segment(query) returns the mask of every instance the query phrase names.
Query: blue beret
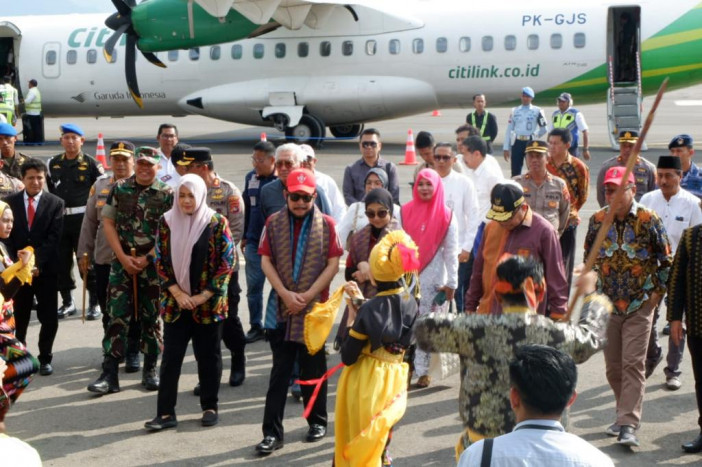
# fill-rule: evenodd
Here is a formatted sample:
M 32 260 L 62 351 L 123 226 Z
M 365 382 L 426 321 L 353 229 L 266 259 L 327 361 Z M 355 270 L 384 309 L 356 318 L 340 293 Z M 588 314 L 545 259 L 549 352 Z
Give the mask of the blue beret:
M 681 134 L 674 137 L 669 144 L 668 147 L 670 149 L 678 147 L 693 147 L 693 139 L 690 135 L 686 134 Z
M 0 123 L 0 135 L 3 136 L 16 136 L 17 132 L 15 128 L 11 125 L 7 123 Z
M 522 94 L 526 95 L 532 98 L 536 97 L 535 96 L 534 90 L 530 87 L 527 86 L 522 89 Z
M 80 136 L 84 136 L 84 132 L 83 131 L 80 127 L 75 124 L 69 123 L 70 124 L 65 124 L 60 126 L 60 130 L 62 135 L 66 133 L 74 133 Z

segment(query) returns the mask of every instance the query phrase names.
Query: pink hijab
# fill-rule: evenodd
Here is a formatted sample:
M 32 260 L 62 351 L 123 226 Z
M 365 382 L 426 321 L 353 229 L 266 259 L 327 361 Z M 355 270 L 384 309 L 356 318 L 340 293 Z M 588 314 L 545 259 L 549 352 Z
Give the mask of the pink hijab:
M 451 220 L 452 212 L 445 206 L 443 181 L 435 170 L 426 168 L 420 171 L 413 187 L 413 200 L 406 203 L 402 208 L 402 218 L 403 230 L 410 235 L 419 248 L 420 272 L 432 261 L 446 234 Z M 429 201 L 421 201 L 418 192 L 418 184 L 421 179 L 427 179 L 435 188 L 433 198 Z
M 163 215 L 170 229 L 170 255 L 177 283 L 184 292 L 191 296 L 190 283 L 190 273 L 191 253 L 200 236 L 210 222 L 215 211 L 209 208 L 206 203 L 207 189 L 206 184 L 200 176 L 192 174 L 186 174 L 180 178 L 178 186 L 175 191 L 175 199 L 173 207 Z M 180 186 L 184 186 L 193 193 L 196 207 L 192 215 L 184 214 L 179 207 Z

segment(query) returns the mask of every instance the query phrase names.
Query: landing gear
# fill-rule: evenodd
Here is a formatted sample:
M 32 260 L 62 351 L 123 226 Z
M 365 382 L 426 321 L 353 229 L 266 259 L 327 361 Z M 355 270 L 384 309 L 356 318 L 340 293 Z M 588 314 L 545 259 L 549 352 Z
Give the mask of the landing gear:
M 338 138 L 355 138 L 362 132 L 364 128 L 364 124 L 345 124 L 343 125 L 331 126 L 330 131 L 332 135 Z
M 324 124 L 316 117 L 310 114 L 304 114 L 297 125 L 293 127 L 286 127 L 285 132 L 286 138 L 289 142 L 293 142 L 299 144 L 308 144 L 315 148 L 320 146 L 326 133 Z

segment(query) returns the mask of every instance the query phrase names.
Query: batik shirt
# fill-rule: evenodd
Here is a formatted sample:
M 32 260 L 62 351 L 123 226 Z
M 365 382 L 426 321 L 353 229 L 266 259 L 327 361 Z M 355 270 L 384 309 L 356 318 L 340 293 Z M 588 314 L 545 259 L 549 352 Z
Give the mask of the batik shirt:
M 548 158 L 546 169 L 551 174 L 561 178 L 566 182 L 570 196 L 570 214 L 568 222 L 569 227 L 576 226 L 580 224 L 579 210 L 583 207 L 588 198 L 589 192 L 590 171 L 587 165 L 579 159 L 568 154 L 565 161 L 557 167 L 552 158 Z

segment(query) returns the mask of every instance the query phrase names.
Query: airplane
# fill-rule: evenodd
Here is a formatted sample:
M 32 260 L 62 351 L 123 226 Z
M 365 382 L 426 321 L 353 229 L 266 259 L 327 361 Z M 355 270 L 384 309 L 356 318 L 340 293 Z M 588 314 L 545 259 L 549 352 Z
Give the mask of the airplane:
M 643 96 L 655 92 L 666 76 L 671 90 L 702 82 L 702 4 L 699 0 L 566 2 L 549 0 L 488 2 L 404 0 L 400 2 L 359 0 L 352 4 L 329 0 L 147 0 L 137 5 L 135 0 L 112 0 L 118 11 L 106 19 L 100 14 L 0 17 L 0 68 L 13 73 L 20 92 L 25 95 L 29 78 L 39 80 L 45 116 L 122 117 L 136 115 L 200 115 L 243 124 L 275 126 L 293 140 L 315 144 L 326 136 L 326 126 L 335 137 L 357 137 L 366 123 L 447 108 L 469 108 L 474 94 L 483 92 L 491 106 L 516 105 L 523 86 L 531 86 L 537 93 L 535 104 L 553 101 L 563 90 L 571 93 L 578 104 L 606 101 L 611 142 L 615 147 L 617 130 L 640 128 Z

